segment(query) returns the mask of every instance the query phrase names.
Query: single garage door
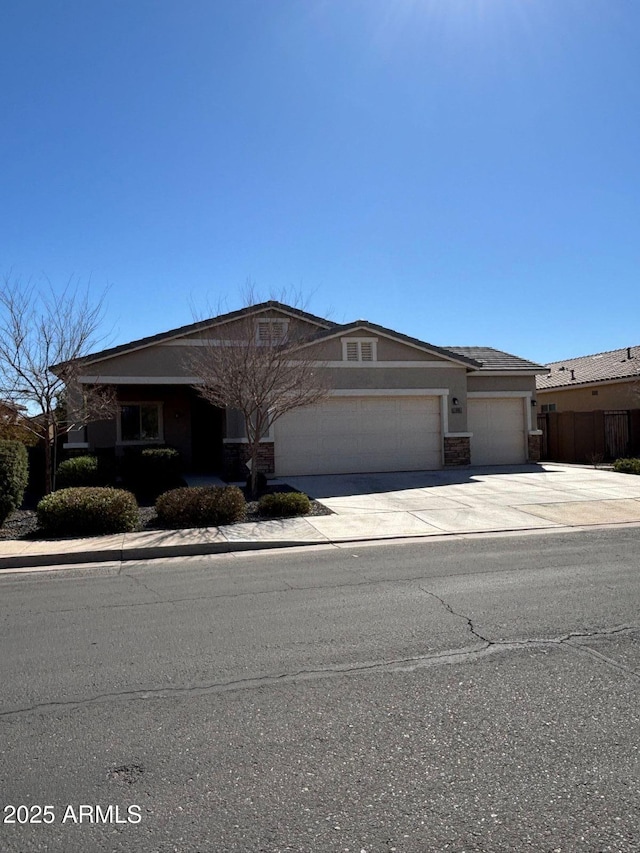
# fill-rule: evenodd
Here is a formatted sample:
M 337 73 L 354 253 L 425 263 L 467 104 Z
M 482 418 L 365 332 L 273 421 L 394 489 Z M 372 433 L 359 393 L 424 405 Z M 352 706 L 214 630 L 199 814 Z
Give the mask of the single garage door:
M 275 423 L 275 470 L 277 476 L 437 469 L 441 467 L 441 441 L 440 398 L 423 396 L 347 396 L 331 398 L 316 405 L 287 414 Z
M 468 430 L 472 433 L 471 444 L 471 463 L 475 465 L 508 464 L 519 464 L 526 461 L 524 412 L 524 398 L 468 398 Z

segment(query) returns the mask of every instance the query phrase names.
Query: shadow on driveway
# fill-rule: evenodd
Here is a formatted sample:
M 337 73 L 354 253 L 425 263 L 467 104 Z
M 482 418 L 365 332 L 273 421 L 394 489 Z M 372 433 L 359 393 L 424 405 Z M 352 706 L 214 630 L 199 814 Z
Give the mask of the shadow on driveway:
M 282 477 L 287 484 L 311 497 L 318 499 L 370 494 L 380 494 L 411 489 L 433 488 L 458 484 L 482 482 L 479 478 L 495 475 L 536 474 L 549 474 L 554 472 L 537 464 L 482 466 L 450 470 L 403 472 L 307 476 L 301 477 Z

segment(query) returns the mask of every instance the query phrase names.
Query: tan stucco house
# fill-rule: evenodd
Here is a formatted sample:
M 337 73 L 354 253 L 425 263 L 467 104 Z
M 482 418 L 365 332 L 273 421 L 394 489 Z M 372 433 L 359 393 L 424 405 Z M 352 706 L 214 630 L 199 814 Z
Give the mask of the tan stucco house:
M 68 450 L 105 450 L 112 447 L 119 454 L 134 446 L 169 445 L 180 450 L 187 469 L 238 476 L 247 453 L 242 419 L 237 412 L 212 407 L 201 399 L 189 369 L 189 350 L 205 340 L 225 347 L 252 317 L 259 335 L 260 324 L 276 322 L 305 332 L 307 350 L 314 355 L 330 386 L 329 396 L 320 403 L 285 414 L 262 441 L 261 468 L 275 476 L 436 469 L 447 466 L 516 464 L 539 459 L 539 434 L 535 421 L 536 375 L 547 371 L 543 366 L 488 347 L 439 347 L 364 320 L 340 325 L 278 302 L 270 301 L 92 354 L 75 363 L 80 383 L 115 385 L 120 408 L 116 420 L 93 423 L 69 435 Z
M 640 345 L 560 361 L 546 365 L 548 373 L 538 375 L 536 382 L 540 412 L 567 412 L 565 411 L 584 412 L 598 410 L 628 410 L 640 407 Z
M 614 459 L 621 456 L 634 455 L 640 453 L 640 347 L 634 346 L 564 360 L 548 364 L 548 373 L 537 375 L 538 423 L 543 433 L 541 450 L 543 458 L 559 461 L 588 463 L 601 459 Z

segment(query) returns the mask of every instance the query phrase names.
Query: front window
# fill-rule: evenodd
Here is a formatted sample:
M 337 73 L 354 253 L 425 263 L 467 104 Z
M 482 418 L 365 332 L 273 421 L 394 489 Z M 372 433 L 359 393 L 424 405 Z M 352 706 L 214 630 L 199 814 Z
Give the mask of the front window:
M 160 404 L 155 402 L 150 403 L 128 403 L 120 406 L 120 441 L 125 442 L 139 442 L 161 441 L 161 419 Z

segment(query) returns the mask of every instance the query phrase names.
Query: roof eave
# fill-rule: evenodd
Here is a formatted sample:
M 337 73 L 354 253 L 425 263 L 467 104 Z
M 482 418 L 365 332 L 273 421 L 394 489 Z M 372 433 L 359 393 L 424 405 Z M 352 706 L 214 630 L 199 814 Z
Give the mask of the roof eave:
M 167 342 L 214 326 L 223 325 L 245 316 L 249 317 L 254 314 L 269 310 L 278 310 L 289 315 L 315 323 L 328 329 L 337 325 L 333 322 L 277 301 L 271 300 L 211 318 L 190 324 L 162 333 L 140 339 L 95 353 L 90 354 L 66 362 L 62 362 L 49 366 L 49 370 L 57 376 L 57 371 L 69 364 L 88 365 L 120 355 L 137 351 L 161 343 Z

